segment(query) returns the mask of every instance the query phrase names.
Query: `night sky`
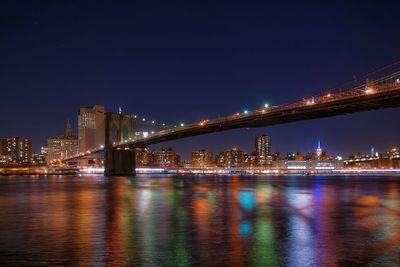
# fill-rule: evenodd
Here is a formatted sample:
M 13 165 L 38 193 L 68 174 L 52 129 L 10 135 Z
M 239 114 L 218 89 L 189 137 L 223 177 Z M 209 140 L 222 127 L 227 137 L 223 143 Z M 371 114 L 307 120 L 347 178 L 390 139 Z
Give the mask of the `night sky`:
M 63 133 L 67 118 L 71 119 L 76 131 L 79 106 L 91 106 L 97 103 L 105 105 L 108 111 L 117 111 L 120 105 L 125 113 L 137 114 L 166 123 L 192 122 L 230 114 L 245 109 L 259 108 L 266 102 L 274 105 L 321 93 L 339 83 L 351 79 L 353 74 L 362 74 L 400 58 L 400 5 L 394 1 L 318 1 L 312 2 L 292 1 L 202 1 L 22 1 L 0 1 L 0 84 L 1 96 L 0 137 L 17 136 L 32 138 L 36 151 L 51 136 L 57 136 Z M 319 139 L 329 154 L 346 156 L 356 152 L 368 152 L 373 145 L 378 152 L 400 145 L 400 109 L 391 109 L 255 129 L 244 129 L 185 139 L 153 146 L 157 148 L 172 146 L 187 158 L 191 150 L 205 148 L 215 152 L 236 146 L 250 152 L 253 148 L 254 137 L 265 132 L 271 136 L 272 151 L 290 152 L 314 150 Z

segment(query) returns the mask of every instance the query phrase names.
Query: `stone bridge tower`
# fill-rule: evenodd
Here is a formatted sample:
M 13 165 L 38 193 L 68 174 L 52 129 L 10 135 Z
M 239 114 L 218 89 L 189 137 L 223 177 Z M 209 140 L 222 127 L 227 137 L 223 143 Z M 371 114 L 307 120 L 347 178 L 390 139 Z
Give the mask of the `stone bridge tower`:
M 104 166 L 105 170 L 104 172 L 106 176 L 123 175 L 135 175 L 135 153 L 134 149 L 125 150 L 125 149 L 113 149 L 113 142 L 117 143 L 132 139 L 134 137 L 133 126 L 133 117 L 129 115 L 125 115 L 121 113 L 113 113 L 107 112 L 105 118 L 105 142 L 104 153 L 105 151 Z M 115 138 L 113 141 L 113 136 Z

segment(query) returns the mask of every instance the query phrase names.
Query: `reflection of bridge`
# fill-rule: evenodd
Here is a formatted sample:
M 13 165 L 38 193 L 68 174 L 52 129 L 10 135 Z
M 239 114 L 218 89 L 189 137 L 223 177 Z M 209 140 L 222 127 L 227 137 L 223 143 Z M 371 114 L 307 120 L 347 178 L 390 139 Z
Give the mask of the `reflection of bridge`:
M 135 169 L 134 166 L 134 148 L 194 136 L 223 131 L 240 128 L 259 127 L 274 125 L 298 121 L 327 117 L 377 109 L 399 107 L 400 103 L 400 70 L 389 75 L 366 82 L 348 90 L 336 92 L 331 92 L 321 95 L 286 104 L 239 113 L 216 119 L 206 120 L 186 125 L 182 125 L 169 128 L 153 133 L 141 138 L 130 138 L 123 141 L 121 136 L 114 144 L 108 137 L 104 148 L 100 148 L 89 151 L 84 155 L 79 155 L 73 158 L 77 158 L 99 152 L 105 151 L 105 175 L 128 174 L 133 174 Z M 116 119 L 108 119 L 105 125 L 109 125 L 111 121 Z M 124 119 L 125 115 L 119 114 L 120 121 Z

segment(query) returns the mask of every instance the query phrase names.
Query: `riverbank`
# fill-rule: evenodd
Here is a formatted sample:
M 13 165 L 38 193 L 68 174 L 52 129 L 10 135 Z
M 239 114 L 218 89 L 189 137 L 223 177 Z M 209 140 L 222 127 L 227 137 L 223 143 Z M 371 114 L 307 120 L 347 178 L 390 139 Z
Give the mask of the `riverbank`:
M 261 168 L 136 168 L 136 174 L 178 174 L 227 175 L 286 175 L 284 174 L 293 175 L 360 175 L 364 174 L 369 175 L 400 175 L 400 169 L 386 169 L 380 168 L 368 169 L 352 168 L 330 169 L 303 169 Z M 0 175 L 64 175 L 87 174 L 103 174 L 104 170 L 103 168 L 67 168 L 29 167 L 14 167 L 10 168 L 0 168 Z

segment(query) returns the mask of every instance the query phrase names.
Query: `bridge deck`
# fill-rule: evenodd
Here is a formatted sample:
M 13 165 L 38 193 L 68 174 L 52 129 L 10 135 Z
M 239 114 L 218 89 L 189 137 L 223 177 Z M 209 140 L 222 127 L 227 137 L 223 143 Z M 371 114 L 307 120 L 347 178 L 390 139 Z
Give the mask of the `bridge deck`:
M 229 116 L 212 120 L 206 120 L 181 127 L 176 127 L 160 131 L 149 135 L 145 138 L 133 140 L 128 140 L 112 145 L 116 149 L 131 149 L 137 147 L 143 147 L 154 144 L 184 138 L 228 130 L 242 128 L 262 127 L 293 122 L 348 114 L 365 111 L 388 108 L 400 107 L 400 71 L 388 76 L 375 80 L 373 84 L 369 83 L 358 86 L 350 90 L 341 92 L 329 93 L 320 96 L 304 99 L 291 103 L 257 110 L 245 113 L 236 113 Z M 88 153 L 65 159 L 67 161 L 103 151 L 103 148 L 93 149 Z
M 262 127 L 293 122 L 354 113 L 359 112 L 387 108 L 400 107 L 400 83 L 396 83 L 389 87 L 380 87 L 376 86 L 372 89 L 365 90 L 360 88 L 356 91 L 339 93 L 336 95 L 331 94 L 324 96 L 310 99 L 306 99 L 295 103 L 254 111 L 247 114 L 234 114 L 230 116 L 214 120 L 204 121 L 195 124 L 191 124 L 184 127 L 179 127 L 154 133 L 145 138 L 137 140 L 119 143 L 114 145 L 115 148 L 134 147 L 140 147 L 163 142 L 194 136 L 223 131 L 240 128 L 245 128 Z

